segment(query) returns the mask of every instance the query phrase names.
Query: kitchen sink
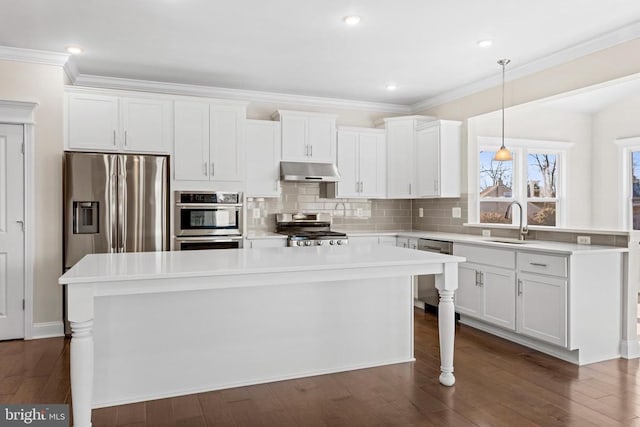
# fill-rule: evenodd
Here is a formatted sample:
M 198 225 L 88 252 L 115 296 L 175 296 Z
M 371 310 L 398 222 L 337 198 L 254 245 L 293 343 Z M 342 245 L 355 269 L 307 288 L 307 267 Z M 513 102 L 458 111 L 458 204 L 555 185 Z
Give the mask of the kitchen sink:
M 487 241 L 499 243 L 516 244 L 523 244 L 530 243 L 530 241 L 514 239 L 506 238 L 497 238 L 493 239 L 487 239 Z

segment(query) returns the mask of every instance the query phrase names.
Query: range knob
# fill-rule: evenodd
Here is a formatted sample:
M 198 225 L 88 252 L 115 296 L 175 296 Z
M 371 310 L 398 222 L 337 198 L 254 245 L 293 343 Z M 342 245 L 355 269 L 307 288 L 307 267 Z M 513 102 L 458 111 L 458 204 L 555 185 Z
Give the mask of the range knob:
M 310 241 L 306 241 L 304 242 L 305 246 L 311 246 L 312 242 Z
M 303 244 L 303 242 L 301 241 L 297 241 L 296 244 L 298 246 L 302 246 Z
M 331 245 L 335 245 L 335 241 L 334 240 L 330 240 L 329 243 Z
M 344 243 L 344 241 L 342 240 L 338 240 L 337 243 L 339 245 L 343 245 Z
M 316 245 L 320 246 L 323 245 L 323 240 L 318 240 L 316 243 Z

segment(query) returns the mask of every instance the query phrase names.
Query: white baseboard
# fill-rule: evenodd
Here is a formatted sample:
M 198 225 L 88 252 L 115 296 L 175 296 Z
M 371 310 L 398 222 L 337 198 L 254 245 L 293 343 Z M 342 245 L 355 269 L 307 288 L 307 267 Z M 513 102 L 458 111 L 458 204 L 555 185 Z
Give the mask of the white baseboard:
M 621 343 L 621 357 L 628 359 L 640 358 L 640 346 L 638 340 L 623 340 Z
M 57 321 L 53 322 L 34 323 L 32 327 L 32 335 L 31 339 L 36 339 L 56 337 L 60 337 L 64 336 L 64 326 L 62 321 Z

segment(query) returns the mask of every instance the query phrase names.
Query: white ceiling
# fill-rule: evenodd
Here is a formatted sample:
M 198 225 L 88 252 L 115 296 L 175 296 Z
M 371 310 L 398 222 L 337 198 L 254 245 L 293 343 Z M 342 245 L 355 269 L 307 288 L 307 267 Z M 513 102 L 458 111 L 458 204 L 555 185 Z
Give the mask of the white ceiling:
M 229 1 L 195 0 L 1 0 L 0 45 L 62 52 L 67 45 L 78 44 L 85 48 L 86 54 L 73 58 L 80 73 L 118 77 L 400 104 L 412 104 L 466 84 L 501 73 L 496 59 L 510 57 L 516 67 L 640 20 L 640 2 L 629 0 L 457 0 L 437 2 L 433 0 L 372 1 L 336 0 L 307 1 L 295 0 L 237 0 Z M 343 16 L 357 14 L 363 18 L 359 26 L 349 27 L 342 22 Z M 489 49 L 477 48 L 476 41 L 489 38 L 495 42 Z M 385 83 L 397 82 L 397 92 L 385 91 Z

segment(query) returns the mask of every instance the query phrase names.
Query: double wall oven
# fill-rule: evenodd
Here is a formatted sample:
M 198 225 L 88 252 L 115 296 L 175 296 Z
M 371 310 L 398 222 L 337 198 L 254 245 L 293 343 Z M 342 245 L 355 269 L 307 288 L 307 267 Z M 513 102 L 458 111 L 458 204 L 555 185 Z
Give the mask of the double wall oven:
M 174 226 L 175 236 L 174 250 L 229 249 L 242 247 L 242 194 L 234 192 L 179 191 L 175 193 L 175 222 Z

